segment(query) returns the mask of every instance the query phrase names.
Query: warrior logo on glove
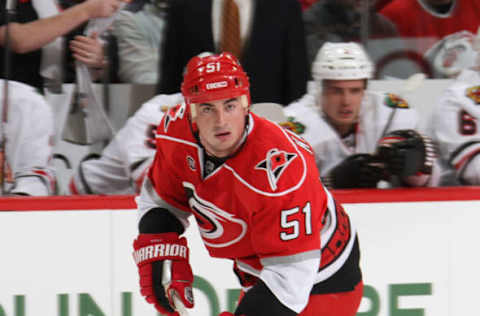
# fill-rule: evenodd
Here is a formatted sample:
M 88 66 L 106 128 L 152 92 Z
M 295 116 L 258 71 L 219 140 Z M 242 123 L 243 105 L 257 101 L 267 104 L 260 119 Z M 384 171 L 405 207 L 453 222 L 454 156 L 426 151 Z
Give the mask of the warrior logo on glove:
M 134 250 L 133 257 L 139 269 L 141 293 L 146 298 L 147 302 L 153 304 L 160 313 L 170 316 L 175 316 L 179 314 L 175 311 L 177 302 L 181 302 L 186 308 L 192 308 L 194 304 L 192 291 L 193 275 L 191 268 L 188 261 L 189 253 L 186 238 L 181 238 L 175 233 L 164 233 L 160 234 L 140 234 L 134 242 Z

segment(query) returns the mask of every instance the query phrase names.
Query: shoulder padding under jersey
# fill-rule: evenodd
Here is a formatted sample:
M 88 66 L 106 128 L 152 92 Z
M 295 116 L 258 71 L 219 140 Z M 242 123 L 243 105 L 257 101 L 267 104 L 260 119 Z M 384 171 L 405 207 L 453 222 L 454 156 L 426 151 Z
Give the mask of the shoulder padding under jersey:
M 307 182 L 316 171 L 313 153 L 310 145 L 300 137 L 276 124 L 252 114 L 250 117 L 250 130 L 245 143 L 241 150 L 233 157 L 227 161 L 225 168 L 229 169 L 240 182 L 247 188 L 260 194 L 270 196 L 277 196 L 289 193 L 299 188 Z

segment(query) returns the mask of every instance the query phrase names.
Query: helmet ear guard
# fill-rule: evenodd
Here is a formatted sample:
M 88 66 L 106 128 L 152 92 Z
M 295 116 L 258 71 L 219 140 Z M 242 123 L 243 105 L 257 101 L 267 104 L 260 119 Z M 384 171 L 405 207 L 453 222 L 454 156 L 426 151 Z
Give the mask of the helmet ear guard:
M 312 75 L 315 81 L 321 81 L 325 79 L 332 80 L 345 80 L 368 79 L 372 78 L 374 70 L 374 66 L 372 62 L 362 46 L 354 42 L 342 43 L 338 43 L 326 42 L 319 50 L 312 65 Z
M 219 100 L 237 97 L 241 97 L 242 106 L 249 107 L 250 103 L 249 79 L 236 57 L 226 52 L 218 55 L 202 56 L 196 56 L 191 59 L 187 65 L 181 90 L 186 102 L 189 107 L 193 118 L 197 115 L 195 105 L 199 103 L 204 103 L 210 101 Z

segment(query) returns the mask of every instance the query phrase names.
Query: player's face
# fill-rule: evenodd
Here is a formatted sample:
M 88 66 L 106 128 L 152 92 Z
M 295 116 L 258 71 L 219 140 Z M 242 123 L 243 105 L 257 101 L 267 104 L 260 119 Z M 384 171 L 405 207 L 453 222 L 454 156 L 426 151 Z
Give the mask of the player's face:
M 197 105 L 195 121 L 197 125 L 199 132 L 200 141 L 209 154 L 221 158 L 231 155 L 238 147 L 242 138 L 245 126 L 248 109 L 242 105 L 241 97 L 205 102 Z
M 349 131 L 357 121 L 361 105 L 365 90 L 365 80 L 361 79 L 362 80 L 325 80 L 323 83 L 321 104 L 324 112 L 332 125 L 336 128 L 339 133 L 343 134 Z

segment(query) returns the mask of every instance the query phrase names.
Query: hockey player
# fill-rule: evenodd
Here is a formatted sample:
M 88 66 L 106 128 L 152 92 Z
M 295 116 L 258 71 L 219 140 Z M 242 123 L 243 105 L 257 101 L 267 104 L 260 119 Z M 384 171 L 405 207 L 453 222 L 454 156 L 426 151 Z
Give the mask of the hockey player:
M 52 163 L 52 144 L 54 129 L 53 115 L 52 110 L 43 97 L 33 88 L 20 82 L 8 81 L 8 107 L 6 124 L 1 123 L 2 132 L 0 136 L 5 138 L 4 155 L 6 159 L 2 168 L 5 174 L 0 175 L 4 182 L 4 193 L 11 195 L 20 195 L 43 196 L 55 194 L 56 188 L 56 178 Z M 5 105 L 4 89 L 5 81 L 2 79 L 0 87 L 1 102 L 0 109 Z
M 193 215 L 199 228 L 203 241 L 211 256 L 233 260 L 235 272 L 245 292 L 235 311 L 235 315 L 254 316 L 266 315 L 287 316 L 355 315 L 362 296 L 363 283 L 359 266 L 359 248 L 355 230 L 342 206 L 334 201 L 328 190 L 322 186 L 311 146 L 295 134 L 249 112 L 250 99 L 248 78 L 236 58 L 228 53 L 217 55 L 192 58 L 188 64 L 181 89 L 186 102 L 175 107 L 164 116 L 157 131 L 157 149 L 155 158 L 137 198 L 139 235 L 134 242 L 134 258 L 139 270 L 141 294 L 161 313 L 168 315 L 179 315 L 175 310 L 181 305 L 192 307 L 194 303 L 192 292 L 193 273 L 190 266 L 187 240 L 182 236 L 188 225 L 188 216 Z
M 376 187 L 382 179 L 388 181 L 387 185 L 423 186 L 436 184 L 436 177 L 431 177 L 434 158 L 434 151 L 430 140 L 416 131 L 417 115 L 415 109 L 410 109 L 408 103 L 398 96 L 390 93 L 380 93 L 367 90 L 368 80 L 372 77 L 373 65 L 363 48 L 358 43 L 333 43 L 327 42 L 320 49 L 312 66 L 312 72 L 315 82 L 309 86 L 309 92 L 302 98 L 286 107 L 285 112 L 290 120 L 282 125 L 297 132 L 311 144 L 315 152 L 317 165 L 325 184 L 333 188 L 365 188 Z
M 167 109 L 175 105 L 183 102 L 183 97 L 180 93 L 169 95 L 157 95 L 144 104 L 127 122 L 119 131 L 103 151 L 98 159 L 90 159 L 80 162 L 71 179 L 69 186 L 70 194 L 133 194 L 138 193 L 145 174 L 153 159 L 155 151 L 155 133 L 158 125 Z
M 442 177 L 442 184 L 449 185 L 459 184 L 480 185 L 480 132 L 479 128 L 480 120 L 480 69 L 464 69 L 457 78 L 454 83 L 445 90 L 441 97 L 439 102 L 436 107 L 431 121 L 433 124 L 433 139 L 437 142 L 442 162 L 446 164 L 453 173 L 447 171 L 444 177 Z

